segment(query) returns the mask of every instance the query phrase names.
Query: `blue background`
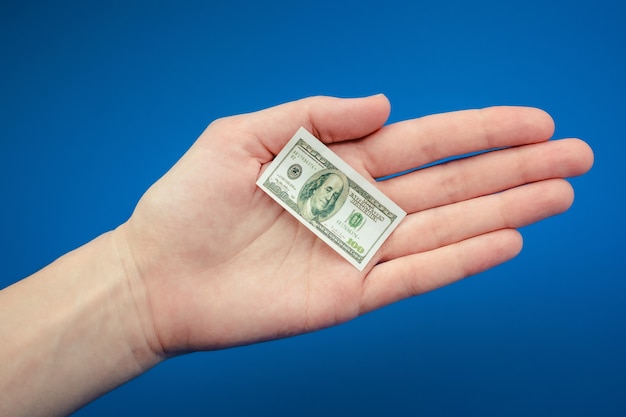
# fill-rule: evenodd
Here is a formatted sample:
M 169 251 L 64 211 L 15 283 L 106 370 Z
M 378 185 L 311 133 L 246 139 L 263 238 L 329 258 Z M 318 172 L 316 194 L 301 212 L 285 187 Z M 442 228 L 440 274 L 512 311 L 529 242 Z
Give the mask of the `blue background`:
M 222 116 L 251 111 L 314 94 L 354 96 L 385 92 L 392 102 L 391 122 L 437 112 L 502 104 L 529 105 L 546 109 L 556 119 L 556 137 L 583 137 L 595 149 L 596 163 L 590 174 L 572 180 L 578 197 L 568 213 L 523 229 L 525 249 L 517 259 L 488 272 L 424 296 L 407 300 L 331 329 L 285 340 L 216 352 L 192 354 L 169 361 L 80 410 L 78 416 L 191 415 L 268 415 L 573 416 L 626 416 L 626 268 L 624 264 L 624 169 L 626 114 L 626 9 L 622 1 L 394 1 L 215 1 L 161 1 L 3 2 L 0 6 L 0 254 L 0 288 L 34 272 L 61 255 L 125 221 L 142 193 L 183 154 L 210 121 Z

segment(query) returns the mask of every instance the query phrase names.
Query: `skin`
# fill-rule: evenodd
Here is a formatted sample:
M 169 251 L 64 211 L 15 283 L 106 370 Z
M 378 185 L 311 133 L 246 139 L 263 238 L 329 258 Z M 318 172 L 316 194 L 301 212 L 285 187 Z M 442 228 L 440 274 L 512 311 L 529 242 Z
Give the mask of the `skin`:
M 0 291 L 0 357 L 12 359 L 0 361 L 0 414 L 7 416 L 64 415 L 174 355 L 192 351 L 219 349 L 299 334 L 341 323 L 396 301 L 439 288 L 509 260 L 521 250 L 523 240 L 515 229 L 567 210 L 573 201 L 573 188 L 563 178 L 586 173 L 594 162 L 591 149 L 579 139 L 549 140 L 555 127 L 549 115 L 535 108 L 499 107 L 440 114 L 383 126 L 391 109 L 386 97 L 381 95 L 357 99 L 314 97 L 253 113 L 214 121 L 173 168 L 146 192 L 127 222 L 57 260 L 36 274 Z M 499 150 L 423 169 L 375 185 L 409 213 L 363 272 L 359 272 L 280 207 L 254 184 L 262 171 L 300 126 L 304 126 L 371 182 L 377 178 L 451 156 L 495 148 Z
M 316 215 L 325 210 L 329 205 L 334 203 L 343 190 L 343 182 L 339 176 L 333 174 L 329 176 L 321 186 L 315 190 L 311 197 L 311 201 L 313 213 Z

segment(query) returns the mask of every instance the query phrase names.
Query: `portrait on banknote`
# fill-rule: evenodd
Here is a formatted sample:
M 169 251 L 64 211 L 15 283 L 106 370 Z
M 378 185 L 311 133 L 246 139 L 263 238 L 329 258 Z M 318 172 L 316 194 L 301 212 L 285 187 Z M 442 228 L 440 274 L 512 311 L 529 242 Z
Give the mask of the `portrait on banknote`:
M 322 222 L 333 216 L 343 205 L 348 195 L 349 189 L 347 178 L 342 172 L 334 169 L 325 169 L 316 173 L 308 179 L 300 191 L 298 197 L 298 205 L 299 211 L 302 217 L 309 221 L 313 221 Z

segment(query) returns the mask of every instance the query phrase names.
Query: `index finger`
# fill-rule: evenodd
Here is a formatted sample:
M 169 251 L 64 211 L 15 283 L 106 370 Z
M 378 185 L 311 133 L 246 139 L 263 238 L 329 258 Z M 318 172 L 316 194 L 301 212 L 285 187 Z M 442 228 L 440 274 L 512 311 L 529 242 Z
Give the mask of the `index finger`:
M 344 146 L 355 146 L 359 148 L 358 154 L 362 159 L 361 163 L 373 178 L 377 178 L 398 173 L 451 157 L 498 148 L 509 147 L 546 141 L 551 137 L 554 131 L 554 123 L 551 117 L 544 111 L 536 108 L 500 106 L 476 110 L 466 110 L 433 115 L 396 123 L 386 126 L 372 134 L 362 141 L 337 144 L 340 148 Z

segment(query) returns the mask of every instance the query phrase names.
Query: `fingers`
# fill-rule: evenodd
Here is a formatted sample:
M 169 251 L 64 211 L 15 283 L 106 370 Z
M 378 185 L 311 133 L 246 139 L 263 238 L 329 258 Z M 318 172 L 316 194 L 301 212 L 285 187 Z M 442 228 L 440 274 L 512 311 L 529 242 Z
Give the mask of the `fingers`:
M 423 211 L 407 216 L 391 236 L 381 249 L 382 262 L 416 253 L 424 252 L 465 240 L 477 236 L 502 229 L 519 228 L 565 211 L 570 207 L 573 200 L 573 189 L 567 181 L 560 179 L 552 179 L 511 189 L 503 192 Z
M 381 263 L 375 266 L 364 283 L 362 313 L 405 298 L 424 293 L 493 267 L 514 257 L 521 249 L 521 236 L 513 229 L 521 227 L 567 210 L 573 201 L 573 190 L 565 180 L 554 179 L 523 186 L 495 194 L 427 210 L 409 215 L 381 248 Z
M 468 276 L 476 274 L 509 260 L 518 254 L 522 246 L 522 240 L 520 235 L 516 230 L 506 229 L 485 234 L 431 251 L 410 255 L 376 265 L 364 281 L 360 313 L 362 314 L 400 300 L 430 291 L 452 283 Z
M 496 148 L 514 146 L 545 141 L 553 135 L 554 123 L 548 114 L 539 109 L 522 107 L 493 107 L 480 110 L 469 110 L 428 116 L 386 126 L 363 141 L 356 144 L 363 159 L 364 168 L 375 178 L 400 172 L 427 164 L 444 158 Z
M 521 249 L 521 236 L 514 229 L 567 210 L 573 201 L 572 187 L 560 178 L 584 174 L 593 165 L 593 154 L 588 145 L 577 139 L 545 142 L 552 132 L 551 121 L 534 109 L 522 109 L 533 122 L 527 125 L 511 118 L 502 120 L 499 128 L 479 129 L 474 125 L 473 134 L 469 131 L 460 142 L 456 136 L 454 127 L 425 147 L 423 158 L 406 153 L 402 163 L 394 165 L 384 160 L 395 154 L 398 159 L 403 158 L 397 150 L 389 149 L 384 157 L 385 150 L 375 142 L 388 133 L 385 128 L 372 135 L 374 147 L 363 141 L 357 143 L 363 155 L 364 167 L 374 176 L 386 175 L 393 170 L 408 169 L 411 164 L 420 165 L 453 155 L 455 145 L 462 154 L 492 147 L 512 147 L 434 166 L 399 177 L 377 183 L 381 190 L 397 202 L 410 213 L 381 249 L 381 262 L 373 268 L 364 283 L 361 309 L 363 313 L 399 300 L 435 289 L 490 268 L 514 257 Z M 522 114 L 516 109 L 494 108 L 488 119 L 498 112 Z M 416 135 L 413 142 L 421 144 L 420 135 Z M 395 141 L 410 143 L 406 137 Z
M 553 178 L 562 178 L 579 175 L 588 171 L 593 163 L 593 153 L 587 144 L 577 139 L 565 139 L 500 150 L 434 166 L 395 178 L 377 183 L 379 188 L 409 213 L 423 210 L 498 192 L 527 183 Z
M 293 135 L 299 127 L 303 126 L 322 141 L 328 144 L 339 141 L 364 137 L 378 129 L 386 122 L 391 108 L 388 100 L 383 94 L 361 98 L 345 99 L 330 97 L 312 97 L 288 103 L 250 114 L 232 117 L 227 119 L 230 123 L 236 123 L 238 127 L 253 134 L 260 139 L 262 143 L 272 155 L 276 155 Z

